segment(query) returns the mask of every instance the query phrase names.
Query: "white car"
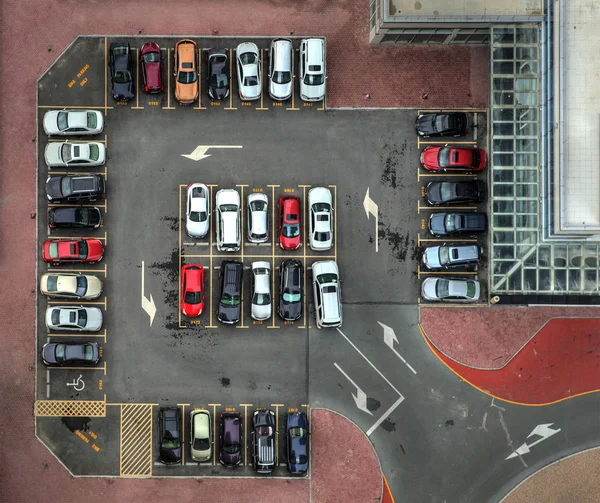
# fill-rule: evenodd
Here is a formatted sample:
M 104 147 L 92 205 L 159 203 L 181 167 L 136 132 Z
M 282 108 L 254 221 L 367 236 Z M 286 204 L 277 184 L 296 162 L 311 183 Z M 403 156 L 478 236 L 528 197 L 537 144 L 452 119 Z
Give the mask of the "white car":
M 186 209 L 186 231 L 189 236 L 195 238 L 201 238 L 206 236 L 209 230 L 210 204 L 210 192 L 206 185 L 199 183 L 194 183 L 187 186 Z
M 272 99 L 284 101 L 290 98 L 292 93 L 292 66 L 293 50 L 291 41 L 287 39 L 276 39 L 271 42 L 269 53 L 269 94 Z
M 303 101 L 309 102 L 322 101 L 325 97 L 326 78 L 325 57 L 325 43 L 324 39 L 314 38 L 309 39 L 302 39 L 300 42 L 299 65 L 299 72 L 300 96 Z
M 241 100 L 258 100 L 261 96 L 261 76 L 259 51 L 256 44 L 250 42 L 246 42 L 238 45 L 236 49 L 236 55 L 238 71 L 237 70 L 239 93 Z
M 329 189 L 322 187 L 315 187 L 309 191 L 308 197 L 309 213 L 309 245 L 312 250 L 321 251 L 331 249 L 333 237 L 333 216 L 332 195 Z
M 268 233 L 269 229 L 268 224 L 268 199 L 267 195 L 260 193 L 253 193 L 248 196 L 247 236 L 250 243 L 262 243 L 268 241 Z
M 44 295 L 56 298 L 66 298 L 86 300 L 93 300 L 97 298 L 102 294 L 103 288 L 103 284 L 96 276 L 73 273 L 63 273 L 57 274 L 48 273 L 42 275 L 40 282 L 40 292 Z
M 191 457 L 194 461 L 201 462 L 210 461 L 212 454 L 212 444 L 213 446 L 210 412 L 207 410 L 193 410 L 190 414 L 190 425 L 191 437 L 190 441 L 191 453 Z
M 66 141 L 64 142 L 51 142 L 46 145 L 44 156 L 46 164 L 50 167 L 79 167 L 77 166 L 87 167 L 100 166 L 104 164 L 106 159 L 106 152 L 104 144 L 97 142 L 80 142 L 74 143 Z
M 256 320 L 267 320 L 271 317 L 272 311 L 271 282 L 270 278 L 271 274 L 271 266 L 269 262 L 265 261 L 252 262 L 252 294 L 251 317 Z
M 332 328 L 341 327 L 343 322 L 342 311 L 341 288 L 341 281 L 339 275 L 339 269 L 335 261 L 317 261 L 312 264 L 313 289 L 316 323 L 318 328 Z
M 59 111 L 50 111 L 45 114 L 43 120 L 43 126 L 44 132 L 48 135 L 93 135 L 100 134 L 103 130 L 104 123 L 103 116 L 99 111 L 91 110 L 70 110 L 64 109 Z
M 102 328 L 103 320 L 102 312 L 99 308 L 79 306 L 53 306 L 47 308 L 46 315 L 46 325 L 49 330 L 57 330 L 80 331 L 93 332 L 98 331 Z
M 216 224 L 217 246 L 217 251 L 236 252 L 240 250 L 241 243 L 240 234 L 240 195 L 235 189 L 222 189 L 217 192 L 215 201 L 216 207 L 215 216 Z
M 423 299 L 430 301 L 465 302 L 478 302 L 480 294 L 480 286 L 479 282 L 475 280 L 459 279 L 450 279 L 431 277 L 424 280 L 421 287 L 421 295 Z

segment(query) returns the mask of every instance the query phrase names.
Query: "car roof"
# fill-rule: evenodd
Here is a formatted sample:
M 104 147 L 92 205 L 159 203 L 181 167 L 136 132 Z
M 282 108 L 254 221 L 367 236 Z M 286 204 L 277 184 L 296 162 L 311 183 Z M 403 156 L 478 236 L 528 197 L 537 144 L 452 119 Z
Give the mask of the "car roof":
M 292 45 L 290 40 L 286 39 L 274 39 L 271 44 L 271 48 L 274 52 L 275 57 L 274 64 L 276 70 L 291 70 L 292 50 Z
M 181 70 L 183 63 L 193 63 L 193 69 L 196 65 L 195 57 L 196 53 L 196 45 L 194 41 L 188 39 L 184 39 L 177 42 L 176 49 L 178 53 L 178 65 Z M 186 68 L 187 71 L 191 70 L 190 68 Z

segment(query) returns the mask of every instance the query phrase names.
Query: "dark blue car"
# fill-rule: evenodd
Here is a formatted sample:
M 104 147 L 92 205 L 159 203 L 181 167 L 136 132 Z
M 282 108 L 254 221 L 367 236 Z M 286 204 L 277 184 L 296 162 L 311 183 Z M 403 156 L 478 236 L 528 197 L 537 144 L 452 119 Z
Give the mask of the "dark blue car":
M 111 74 L 112 90 L 113 98 L 118 101 L 128 101 L 134 98 L 133 60 L 130 46 L 128 42 L 120 41 L 111 43 L 110 48 L 110 54 L 109 65 Z
M 294 412 L 287 415 L 286 431 L 287 439 L 287 464 L 288 470 L 291 474 L 302 475 L 307 472 L 309 463 L 309 427 L 307 418 L 305 413 L 301 412 Z

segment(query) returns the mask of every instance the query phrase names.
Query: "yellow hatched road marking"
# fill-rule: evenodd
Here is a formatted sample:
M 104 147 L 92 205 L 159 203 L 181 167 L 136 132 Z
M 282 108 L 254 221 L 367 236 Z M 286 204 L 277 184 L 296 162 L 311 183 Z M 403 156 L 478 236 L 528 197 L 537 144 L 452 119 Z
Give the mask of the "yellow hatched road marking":
M 131 477 L 148 477 L 152 475 L 152 437 L 153 423 L 152 404 L 129 404 L 120 406 L 120 476 Z

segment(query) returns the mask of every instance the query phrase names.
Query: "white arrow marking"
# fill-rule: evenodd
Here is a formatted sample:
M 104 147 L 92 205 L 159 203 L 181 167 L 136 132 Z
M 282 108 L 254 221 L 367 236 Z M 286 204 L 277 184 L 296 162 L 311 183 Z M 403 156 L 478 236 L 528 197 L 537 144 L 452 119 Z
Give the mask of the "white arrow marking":
M 227 145 L 229 146 L 220 145 L 222 146 L 216 145 L 212 146 L 197 146 L 191 154 L 180 154 L 184 157 L 190 159 L 194 161 L 198 161 L 211 156 L 211 154 L 205 154 L 210 149 L 218 148 L 223 149 L 240 149 L 244 146 Z
M 355 388 L 356 386 L 357 393 L 356 395 L 352 394 L 357 407 L 361 410 L 371 415 L 373 415 L 371 411 L 367 407 L 366 402 L 367 404 L 367 396 L 353 381 L 341 368 L 336 362 L 334 365 L 346 378 Z
M 150 325 L 151 327 L 156 313 L 156 308 L 155 304 L 153 300 L 152 293 L 149 300 L 144 296 L 144 279 L 145 275 L 144 274 L 145 263 L 146 262 L 142 261 L 142 289 L 141 306 L 147 313 L 150 317 Z
M 390 327 L 378 321 L 378 324 L 382 327 L 384 331 L 383 335 L 385 344 L 398 356 L 411 371 L 415 374 L 417 373 L 415 369 L 396 351 L 394 347 L 394 343 L 399 343 L 394 330 Z
M 375 244 L 376 242 L 376 252 L 378 252 L 378 205 L 370 198 L 369 191 L 368 187 L 363 203 L 364 208 L 368 219 L 370 219 L 370 213 L 375 217 L 376 235 Z
M 550 428 L 554 423 L 549 423 L 547 424 L 541 424 L 536 426 L 533 430 L 527 437 L 528 439 L 533 436 L 536 435 L 540 436 L 541 438 L 534 442 L 528 445 L 526 442 L 522 445 L 514 452 L 505 459 L 506 460 L 529 453 L 532 447 L 561 431 L 561 429 L 554 429 Z

